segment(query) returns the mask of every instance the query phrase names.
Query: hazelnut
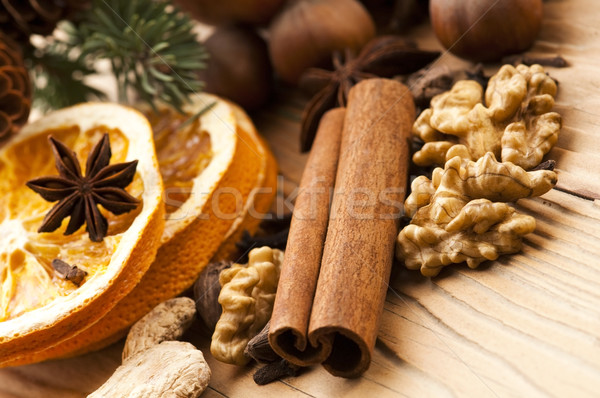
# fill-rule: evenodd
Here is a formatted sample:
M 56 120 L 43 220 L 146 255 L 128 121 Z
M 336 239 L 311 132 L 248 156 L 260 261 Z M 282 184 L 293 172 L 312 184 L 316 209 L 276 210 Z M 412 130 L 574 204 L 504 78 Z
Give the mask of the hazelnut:
M 188 12 L 196 19 L 207 24 L 218 25 L 240 22 L 254 24 L 266 24 L 272 18 L 282 5 L 285 0 L 179 0 L 173 1 L 184 10 Z
M 304 71 L 308 68 L 330 61 L 332 52 L 348 48 L 358 50 L 375 35 L 375 27 L 372 19 L 363 6 L 357 0 L 297 0 L 290 1 L 280 14 L 273 20 L 269 30 L 269 50 L 273 66 L 277 74 L 285 81 L 291 84 L 296 84 Z
M 207 62 L 207 68 L 199 72 L 200 76 L 205 81 L 205 91 L 227 98 L 249 111 L 257 109 L 267 101 L 271 93 L 273 73 L 268 54 L 267 46 L 263 38 L 257 34 L 255 30 L 249 27 L 226 26 L 217 28 L 214 32 L 205 42 L 205 47 L 210 56 Z
M 540 29 L 542 17 L 542 0 L 474 0 L 470 1 L 458 0 L 430 0 L 430 12 L 431 22 L 437 37 L 443 45 L 453 53 L 461 57 L 477 61 L 493 61 L 509 54 L 521 52 L 529 48 L 535 39 Z

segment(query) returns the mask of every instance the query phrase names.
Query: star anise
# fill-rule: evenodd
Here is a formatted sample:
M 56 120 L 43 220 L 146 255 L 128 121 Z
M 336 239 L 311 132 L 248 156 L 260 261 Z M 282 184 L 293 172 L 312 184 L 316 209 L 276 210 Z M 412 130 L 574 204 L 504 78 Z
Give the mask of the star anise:
M 377 77 L 391 77 L 398 75 L 411 73 L 420 69 L 434 60 L 441 54 L 437 51 L 429 51 L 421 50 L 409 44 L 402 37 L 389 35 L 378 37 L 366 44 L 357 56 L 351 50 L 347 50 L 344 55 L 338 52 L 333 53 L 333 71 L 317 68 L 310 68 L 302 76 L 300 84 L 306 91 L 316 93 L 306 106 L 302 115 L 301 132 L 301 151 L 308 151 L 312 145 L 320 119 L 326 111 L 336 106 L 345 106 L 350 88 L 361 80 Z
M 138 160 L 110 165 L 111 152 L 108 134 L 105 134 L 99 142 L 92 149 L 87 159 L 86 166 L 86 175 L 82 176 L 80 165 L 75 152 L 70 150 L 66 145 L 51 136 L 48 137 L 55 157 L 56 167 L 61 176 L 49 176 L 33 179 L 27 182 L 27 186 L 50 202 L 59 201 L 46 215 L 38 232 L 51 232 L 60 227 L 64 218 L 71 216 L 64 234 L 69 235 L 75 232 L 85 223 L 90 240 L 100 243 L 106 235 L 108 227 L 106 219 L 97 208 L 98 203 L 111 212 L 118 215 L 134 210 L 138 205 L 140 201 L 126 192 L 123 188 L 130 184 L 134 177 Z

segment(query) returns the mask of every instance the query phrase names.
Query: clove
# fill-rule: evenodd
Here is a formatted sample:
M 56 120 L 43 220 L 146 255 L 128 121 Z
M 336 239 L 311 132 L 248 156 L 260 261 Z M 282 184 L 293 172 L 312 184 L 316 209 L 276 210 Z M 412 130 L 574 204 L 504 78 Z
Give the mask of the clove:
M 274 362 L 268 364 L 259 369 L 254 373 L 253 378 L 256 384 L 261 385 L 265 385 L 285 377 L 294 377 L 299 375 L 302 368 L 289 362 L 282 358 L 281 360 Z
M 258 335 L 257 335 L 249 341 L 245 349 L 244 353 L 245 355 L 254 359 L 258 362 L 262 362 L 271 363 L 282 358 L 276 354 L 269 343 L 268 337 L 270 322 L 268 322 Z
M 509 63 L 514 65 L 523 64 L 529 66 L 534 64 L 538 64 L 542 66 L 547 66 L 561 68 L 569 66 L 568 62 L 560 55 L 550 56 L 540 56 L 529 56 L 520 54 L 504 57 L 502 60 L 503 63 Z
M 59 259 L 54 259 L 52 262 L 52 266 L 60 278 L 67 280 L 79 287 L 82 283 L 84 279 L 88 274 L 86 271 L 80 269 L 74 265 L 72 266 L 64 261 Z

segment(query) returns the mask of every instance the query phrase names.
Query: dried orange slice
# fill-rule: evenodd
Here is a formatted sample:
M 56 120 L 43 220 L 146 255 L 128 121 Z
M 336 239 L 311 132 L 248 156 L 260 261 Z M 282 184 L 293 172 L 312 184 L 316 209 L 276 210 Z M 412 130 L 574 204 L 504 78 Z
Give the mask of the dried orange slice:
M 150 265 L 158 248 L 164 224 L 164 209 L 161 198 L 163 187 L 154 147 L 151 127 L 142 114 L 130 108 L 112 104 L 91 103 L 63 109 L 27 126 L 0 150 L 0 363 L 9 361 L 27 354 L 45 349 L 73 336 L 95 322 L 107 313 L 136 286 Z M 83 167 L 90 149 L 105 133 L 109 134 L 112 152 L 111 164 L 138 159 L 137 169 L 133 182 L 126 188 L 129 193 L 142 201 L 135 211 L 117 216 L 103 210 L 104 215 L 108 220 L 108 234 L 102 242 L 91 242 L 84 226 L 72 235 L 63 236 L 68 220 L 64 220 L 60 228 L 52 233 L 37 233 L 44 216 L 54 204 L 44 200 L 24 184 L 32 178 L 56 174 L 54 159 L 47 137 L 51 134 L 75 151 Z M 60 259 L 87 272 L 87 276 L 80 286 L 60 278 L 50 265 L 54 259 Z
M 155 139 L 160 168 L 165 184 L 166 222 L 161 244 L 155 260 L 138 285 L 107 314 L 95 324 L 74 337 L 51 348 L 2 365 L 13 365 L 78 354 L 103 347 L 121 338 L 132 324 L 159 303 L 177 295 L 189 288 L 226 239 L 232 236 L 240 227 L 259 223 L 249 216 L 249 201 L 255 201 L 255 212 L 267 212 L 275 193 L 275 189 L 255 191 L 266 185 L 273 186 L 276 178 L 276 168 L 274 160 L 266 145 L 259 136 L 247 115 L 235 105 L 209 94 L 200 94 L 185 109 L 187 114 L 184 118 L 165 108 L 157 115 L 150 115 L 149 119 L 155 128 Z M 182 122 L 213 102 L 214 106 L 186 128 L 180 128 Z

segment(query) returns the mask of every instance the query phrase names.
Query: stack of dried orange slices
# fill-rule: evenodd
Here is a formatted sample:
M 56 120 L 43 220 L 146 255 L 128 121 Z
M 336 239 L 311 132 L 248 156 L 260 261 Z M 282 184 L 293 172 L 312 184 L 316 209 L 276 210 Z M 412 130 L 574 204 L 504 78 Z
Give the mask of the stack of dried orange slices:
M 244 229 L 252 231 L 257 228 L 260 214 L 268 211 L 275 192 L 276 166 L 274 159 L 246 114 L 235 105 L 212 95 L 196 95 L 184 109 L 187 115 L 181 115 L 166 107 L 147 114 L 148 120 L 135 110 L 115 104 L 89 103 L 58 111 L 26 127 L 0 150 L 0 366 L 12 366 L 78 354 L 103 347 L 121 338 L 132 324 L 159 303 L 185 291 L 214 256 L 224 257 L 233 252 L 237 238 Z M 68 219 L 53 233 L 37 233 L 43 217 L 53 205 L 26 187 L 25 182 L 36 177 L 57 174 L 47 136 L 51 134 L 73 149 L 83 164 L 92 146 L 107 132 L 110 138 L 112 153 L 111 163 L 138 159 L 136 175 L 126 190 L 142 202 L 134 212 L 118 215 L 102 211 L 109 223 L 108 233 L 102 242 L 91 242 L 83 227 L 73 235 L 63 236 Z M 56 257 L 89 273 L 80 287 L 58 277 L 50 264 Z M 212 107 L 190 123 L 188 118 L 214 102 Z

